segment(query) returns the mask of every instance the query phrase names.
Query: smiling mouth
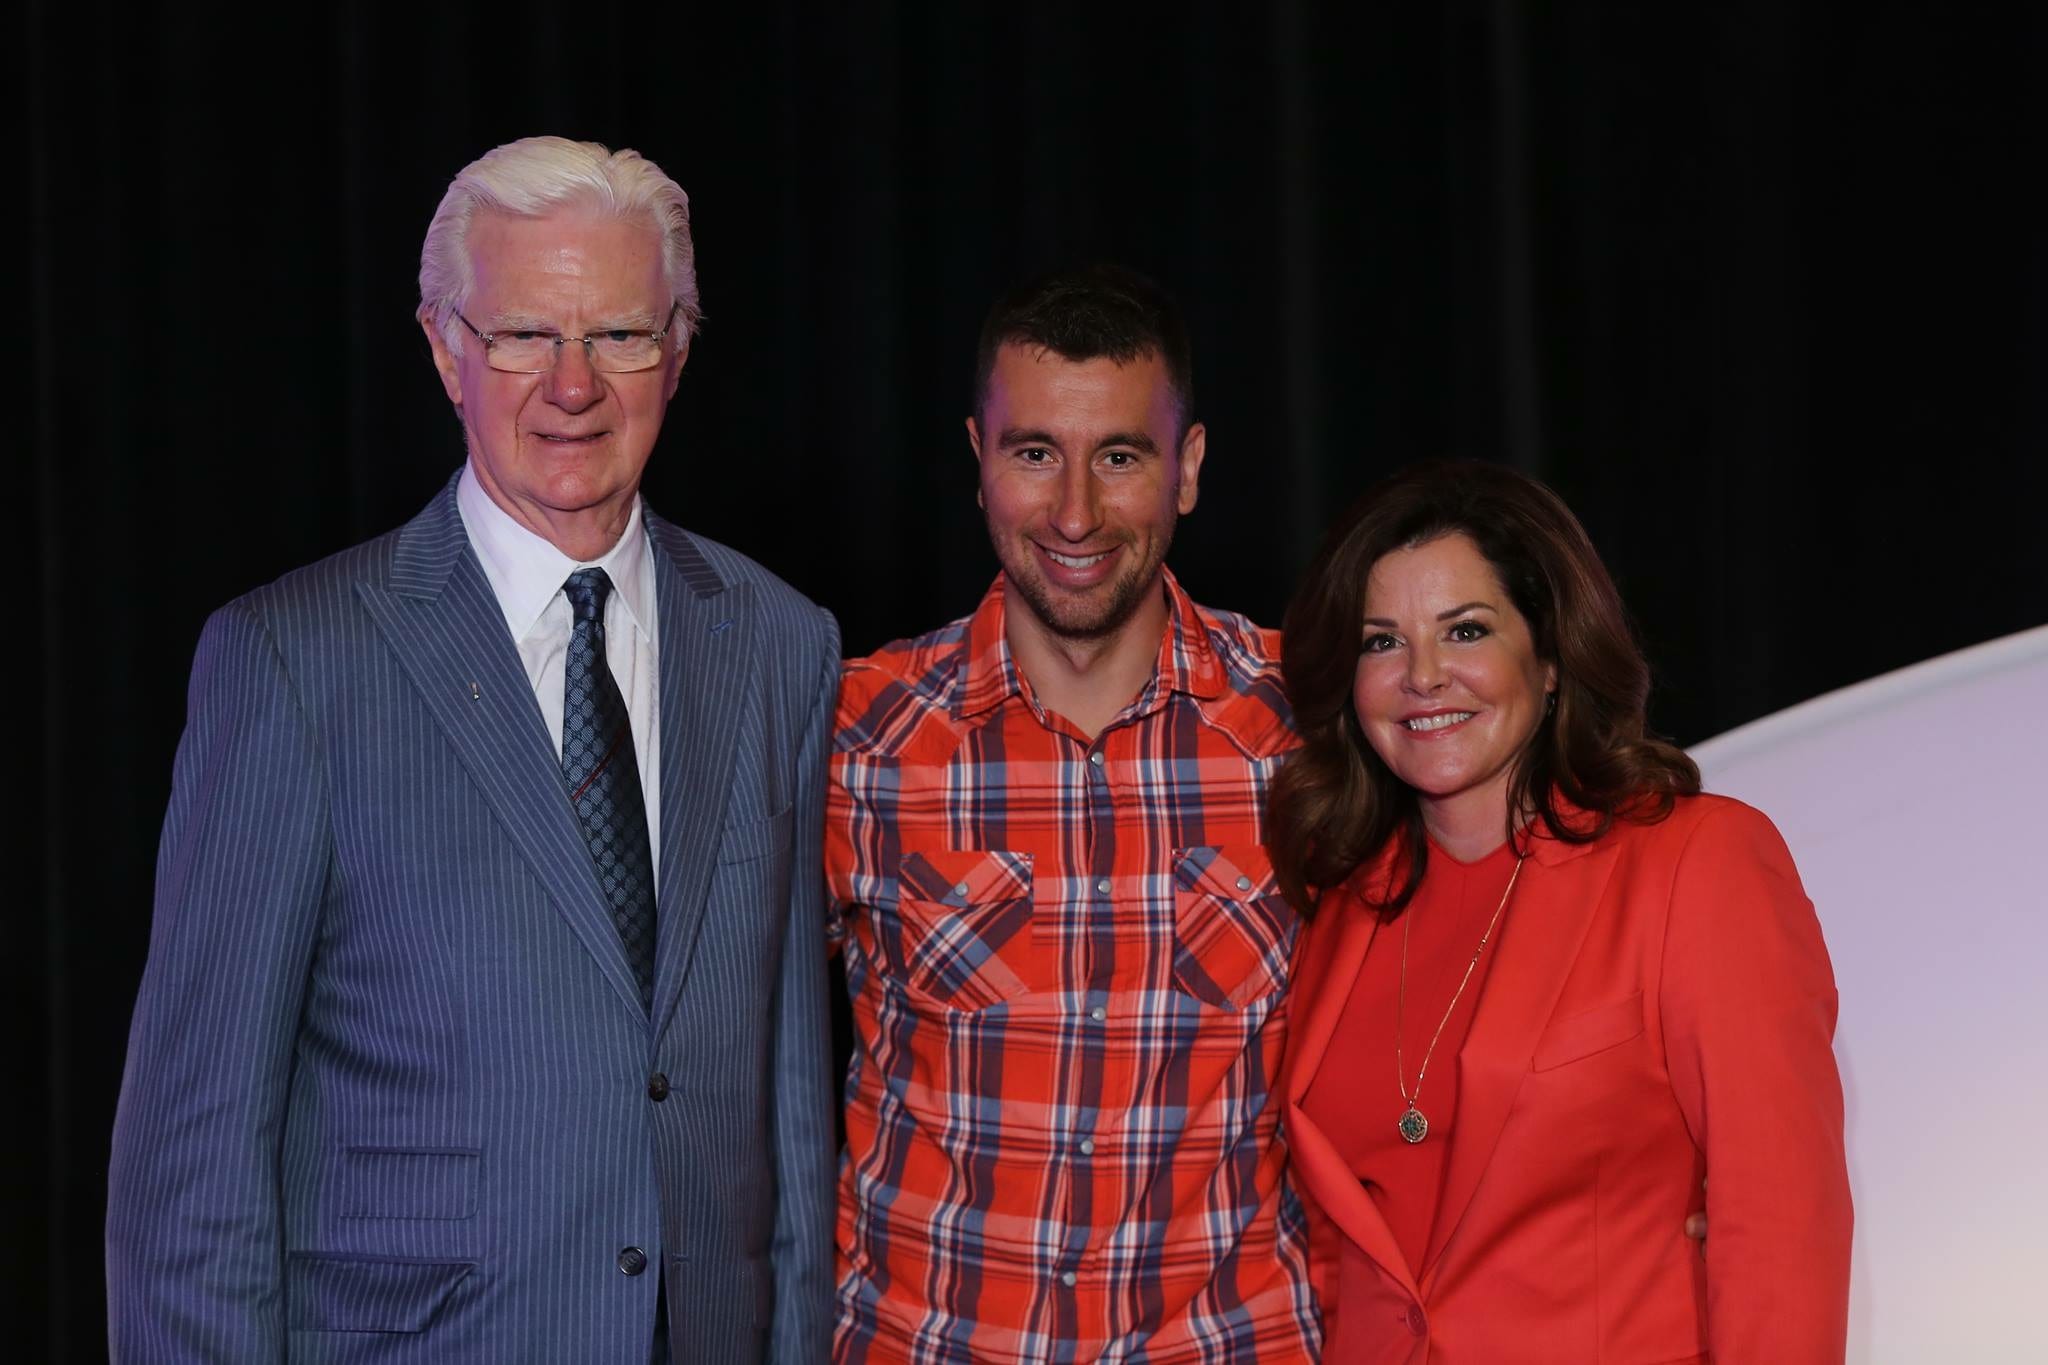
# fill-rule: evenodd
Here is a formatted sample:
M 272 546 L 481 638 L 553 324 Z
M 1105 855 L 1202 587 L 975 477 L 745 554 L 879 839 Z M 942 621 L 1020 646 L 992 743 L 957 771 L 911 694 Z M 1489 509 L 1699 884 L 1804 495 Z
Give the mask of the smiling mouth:
M 1464 711 L 1457 711 L 1422 717 L 1411 718 L 1403 722 L 1404 726 L 1412 732 L 1430 732 L 1444 729 L 1471 719 L 1476 713 Z
M 1041 547 L 1052 561 L 1066 568 L 1079 569 L 1090 567 L 1106 559 L 1111 551 L 1105 551 L 1083 556 L 1077 556 L 1062 554 L 1045 547 Z

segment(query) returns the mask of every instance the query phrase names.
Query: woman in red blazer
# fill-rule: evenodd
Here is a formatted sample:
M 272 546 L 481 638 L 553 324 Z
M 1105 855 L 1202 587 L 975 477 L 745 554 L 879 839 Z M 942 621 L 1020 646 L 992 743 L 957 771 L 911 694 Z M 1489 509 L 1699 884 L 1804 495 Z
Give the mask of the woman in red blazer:
M 1520 1362 L 1840 1362 L 1844 1351 L 1851 1217 L 1832 1036 L 1837 1000 L 1823 937 L 1782 840 L 1765 816 L 1735 801 L 1700 794 L 1695 765 L 1644 729 L 1648 674 L 1609 576 L 1571 512 L 1542 485 L 1498 466 L 1460 463 L 1416 466 L 1373 489 L 1332 533 L 1287 616 L 1282 661 L 1305 745 L 1276 783 L 1269 834 L 1282 886 L 1313 921 L 1299 951 L 1283 1111 L 1294 1174 L 1313 1219 L 1328 1361 L 1496 1365 Z M 1712 1233 L 1705 1251 L 1682 1228 L 1704 1206 Z

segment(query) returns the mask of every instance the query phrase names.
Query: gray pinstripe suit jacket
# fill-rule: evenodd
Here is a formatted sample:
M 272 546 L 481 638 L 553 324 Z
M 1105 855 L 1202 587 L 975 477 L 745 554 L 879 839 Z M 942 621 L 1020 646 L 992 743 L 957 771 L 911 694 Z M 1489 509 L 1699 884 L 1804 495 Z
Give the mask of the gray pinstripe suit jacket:
M 838 670 L 832 618 L 742 556 L 647 516 L 658 584 L 661 823 L 658 967 L 650 1022 L 595 877 L 535 698 L 456 511 L 452 484 L 404 528 L 281 579 L 216 612 L 201 637 L 159 860 L 150 956 L 136 1007 L 109 1172 L 108 1281 L 112 1350 L 117 1361 L 611 1362 L 646 1365 L 660 1268 L 667 1266 L 672 1345 L 678 1362 L 821 1361 L 829 1351 L 833 1142 L 820 865 L 822 773 Z M 648 1273 L 621 1273 L 626 1247 L 644 1249 Z

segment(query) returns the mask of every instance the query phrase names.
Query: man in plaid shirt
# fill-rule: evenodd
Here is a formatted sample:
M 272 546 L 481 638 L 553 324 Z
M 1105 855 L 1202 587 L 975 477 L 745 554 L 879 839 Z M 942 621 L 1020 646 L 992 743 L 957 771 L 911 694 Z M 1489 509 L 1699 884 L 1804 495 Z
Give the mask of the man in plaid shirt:
M 1195 506 L 1206 435 L 1191 419 L 1188 342 L 1173 305 L 1140 276 L 1103 266 L 1030 284 L 997 304 L 982 332 L 976 413 L 967 423 L 1000 576 L 972 616 L 846 665 L 828 791 L 827 868 L 856 1020 L 838 1220 L 838 1361 L 1310 1361 L 1321 1343 L 1301 1208 L 1285 1185 L 1274 1088 L 1284 1035 L 1286 970 L 1298 923 L 1278 894 L 1262 844 L 1266 787 L 1293 741 L 1271 632 L 1192 603 L 1163 564 L 1177 518 Z

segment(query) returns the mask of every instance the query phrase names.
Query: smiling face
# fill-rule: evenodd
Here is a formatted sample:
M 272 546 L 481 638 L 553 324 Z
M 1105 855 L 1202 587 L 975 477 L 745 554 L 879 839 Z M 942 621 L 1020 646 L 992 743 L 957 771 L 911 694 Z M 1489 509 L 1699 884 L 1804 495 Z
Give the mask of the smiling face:
M 657 367 L 633 374 L 598 373 L 581 344 L 563 344 L 553 369 L 534 375 L 491 370 L 483 343 L 465 334 L 462 355 L 454 356 L 432 319 L 422 319 L 446 393 L 460 411 L 477 482 L 501 509 L 575 559 L 593 559 L 610 549 L 624 526 L 686 356 L 679 331 L 671 331 Z M 480 212 L 466 238 L 475 283 L 461 312 L 482 333 L 535 329 L 573 338 L 611 329 L 660 330 L 671 308 L 658 233 L 651 225 L 566 209 L 536 219 Z
M 980 466 L 980 497 L 994 548 L 1017 601 L 1045 633 L 1073 641 L 1101 640 L 1117 633 L 1159 589 L 1160 571 L 1177 519 L 1194 508 L 1206 435 L 1198 423 L 1181 434 L 1179 405 L 1161 358 L 1153 353 L 1124 364 L 1105 358 L 1072 362 L 1046 349 L 1007 343 L 997 353 L 980 414 L 966 423 Z
M 1468 536 L 1455 533 L 1383 555 L 1369 572 L 1362 611 L 1361 648 L 1352 689 L 1355 713 L 1368 742 L 1394 775 L 1418 793 L 1426 823 L 1435 831 L 1451 827 L 1505 829 L 1508 781 L 1514 764 L 1544 719 L 1548 695 L 1556 686 L 1556 667 L 1538 657 L 1529 624 L 1517 610 L 1492 566 Z

